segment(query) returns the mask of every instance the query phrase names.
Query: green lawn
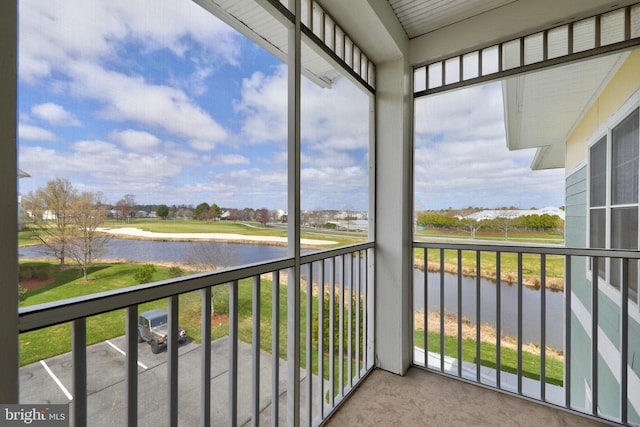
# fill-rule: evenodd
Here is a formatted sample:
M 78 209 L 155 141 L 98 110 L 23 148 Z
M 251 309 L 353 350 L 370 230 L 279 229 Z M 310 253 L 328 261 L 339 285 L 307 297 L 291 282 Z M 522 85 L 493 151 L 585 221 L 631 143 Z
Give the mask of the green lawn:
M 47 286 L 28 292 L 27 298 L 20 306 L 32 305 L 136 285 L 134 276 L 143 264 L 102 264 L 91 267 L 88 284 L 84 282 L 77 267 L 70 267 L 60 270 L 51 262 L 50 267 L 56 280 Z M 67 352 L 71 350 L 71 325 L 67 323 L 20 335 L 20 362 L 21 366 Z M 87 319 L 87 344 L 90 345 L 125 334 L 125 309 L 97 315 Z M 201 291 L 182 294 L 179 299 L 179 325 L 187 329 L 189 338 L 197 343 L 201 343 Z M 239 326 L 239 340 L 246 343 L 252 343 L 252 279 L 246 279 L 239 282 L 238 296 Z M 271 353 L 272 327 L 272 281 L 260 280 L 260 348 Z M 228 335 L 229 285 L 222 285 L 214 288 L 214 316 L 212 320 L 212 340 Z M 280 358 L 287 359 L 287 285 L 280 284 Z M 301 366 L 305 368 L 306 360 L 306 293 L 302 291 L 300 308 L 301 324 Z M 169 267 L 156 266 L 152 281 L 169 279 Z M 167 308 L 166 299 L 139 305 L 139 312 L 155 308 Z M 318 373 L 318 348 L 317 337 L 314 333 L 312 349 L 313 372 Z M 334 376 L 335 393 L 338 393 L 338 354 L 333 358 L 336 365 Z M 324 373 L 327 380 L 330 355 L 324 347 Z M 21 267 L 35 268 L 46 264 L 42 262 L 22 262 Z M 318 299 L 314 296 L 312 300 L 312 316 L 317 317 Z M 348 362 L 345 343 L 344 373 L 344 384 L 348 381 L 346 377 Z M 334 333 L 337 338 L 338 322 L 336 318 Z M 345 342 L 347 338 L 347 322 L 345 318 Z M 351 342 L 355 350 L 355 332 Z M 353 370 L 356 360 L 351 360 Z M 365 345 L 361 336 L 361 348 Z M 352 312 L 355 317 L 355 305 Z M 318 323 L 314 323 L 314 331 Z
M 523 350 L 522 355 L 522 376 L 540 381 L 540 356 Z M 564 366 L 563 361 L 554 358 L 546 357 L 546 383 L 562 386 L 564 377 Z M 510 373 L 517 374 L 517 351 L 511 348 L 501 347 L 501 371 Z M 496 346 L 485 342 L 481 342 L 480 351 L 481 365 L 490 368 L 496 369 Z M 476 363 L 476 341 L 472 339 L 462 339 L 462 358 L 465 362 Z M 444 355 L 458 359 L 458 341 L 456 337 L 444 336 Z M 429 339 L 428 346 L 430 352 L 440 353 L 440 334 L 436 332 L 428 332 Z M 417 347 L 424 349 L 424 330 L 415 330 L 414 335 L 414 342 Z
M 551 287 L 562 289 L 564 277 L 564 256 L 550 255 L 546 257 L 545 271 L 547 284 Z M 522 272 L 525 282 L 539 285 L 541 274 L 541 256 L 533 254 L 524 254 L 522 258 Z M 502 278 L 516 283 L 517 277 L 518 254 L 510 253 L 501 253 L 501 268 Z M 479 269 L 482 277 L 495 279 L 497 265 L 495 252 L 482 252 Z M 476 272 L 476 252 L 462 250 L 462 267 L 465 274 L 474 276 Z M 456 250 L 444 250 L 444 263 L 457 272 L 457 258 L 458 254 Z M 429 263 L 440 264 L 440 250 L 428 250 Z M 414 250 L 414 256 L 419 265 L 424 262 L 424 249 L 419 248 Z
M 207 233 L 236 234 L 246 236 L 264 236 L 287 237 L 287 227 L 265 226 L 255 223 L 246 223 L 222 221 L 208 222 L 192 220 L 177 220 L 135 219 L 128 223 L 111 220 L 102 225 L 106 228 L 121 228 L 132 227 L 151 232 L 172 233 Z M 367 241 L 367 235 L 360 233 L 338 232 L 329 230 L 309 231 L 302 230 L 301 238 L 332 241 L 337 243 L 329 245 L 322 245 L 322 248 L 333 248 Z M 18 236 L 19 246 L 23 246 L 41 243 L 28 229 L 19 232 Z

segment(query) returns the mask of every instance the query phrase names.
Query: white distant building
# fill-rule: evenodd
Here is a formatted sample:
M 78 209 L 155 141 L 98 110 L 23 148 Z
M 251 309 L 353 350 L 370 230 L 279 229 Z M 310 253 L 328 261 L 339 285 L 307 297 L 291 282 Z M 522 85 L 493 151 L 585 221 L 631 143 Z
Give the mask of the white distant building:
M 486 220 L 492 220 L 498 218 L 504 218 L 513 219 L 524 216 L 533 215 L 542 215 L 546 214 L 559 217 L 563 220 L 565 220 L 565 212 L 559 208 L 553 207 L 546 207 L 541 209 L 519 210 L 485 210 L 474 213 L 464 217 L 466 219 L 472 219 L 477 221 Z

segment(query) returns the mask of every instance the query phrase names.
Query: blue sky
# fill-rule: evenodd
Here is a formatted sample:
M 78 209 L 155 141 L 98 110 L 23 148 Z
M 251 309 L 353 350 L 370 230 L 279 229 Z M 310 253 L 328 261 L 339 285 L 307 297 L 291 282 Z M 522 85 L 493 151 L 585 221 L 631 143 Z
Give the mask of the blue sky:
M 20 7 L 19 88 L 19 167 L 33 176 L 19 181 L 20 193 L 26 193 L 57 177 L 68 178 L 79 191 L 102 192 L 106 202 L 115 203 L 126 194 L 135 194 L 137 203 L 196 204 L 204 201 L 225 207 L 286 209 L 286 107 L 286 68 L 280 61 L 189 0 L 120 0 L 88 2 L 84 0 L 21 0 Z M 308 81 L 303 82 L 302 128 L 303 140 L 303 208 L 367 209 L 368 97 L 346 79 L 341 79 L 330 89 L 323 89 Z
M 102 192 L 104 201 L 114 204 L 126 194 L 135 194 L 138 204 L 184 204 L 215 203 L 222 207 L 286 209 L 287 68 L 277 59 L 189 0 L 121 0 L 99 1 L 73 0 L 20 0 L 19 79 L 19 167 L 32 175 L 18 182 L 23 195 L 56 177 L 68 178 L 79 191 Z M 530 172 L 529 167 L 534 151 L 506 152 L 500 86 L 496 84 L 436 97 L 416 103 L 416 208 L 517 205 L 523 207 L 563 205 L 562 171 Z M 344 77 L 328 90 L 304 79 L 302 90 L 302 209 L 367 209 L 368 197 L 369 96 Z M 473 159 L 473 169 L 469 169 L 463 158 Z

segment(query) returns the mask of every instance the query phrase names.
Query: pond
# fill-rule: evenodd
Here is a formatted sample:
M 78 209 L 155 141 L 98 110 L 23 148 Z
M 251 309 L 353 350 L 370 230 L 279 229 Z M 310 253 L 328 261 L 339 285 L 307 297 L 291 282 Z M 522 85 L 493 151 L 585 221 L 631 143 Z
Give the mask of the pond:
M 259 245 L 241 244 L 217 242 L 160 241 L 156 240 L 143 240 L 112 238 L 107 241 L 104 249 L 98 258 L 105 259 L 124 260 L 136 262 L 169 262 L 182 263 L 186 262 L 189 253 L 202 244 L 214 244 L 217 250 L 226 254 L 229 266 L 235 266 L 260 262 L 287 257 L 287 248 L 283 246 Z M 19 258 L 36 258 L 49 256 L 44 245 L 38 245 L 19 248 Z
M 204 242 L 141 240 L 114 238 L 108 241 L 100 258 L 146 262 L 169 262 L 184 263 L 190 251 Z M 229 266 L 235 266 L 272 260 L 287 257 L 287 248 L 282 246 L 256 245 L 214 242 L 207 242 L 215 245 L 218 251 L 230 254 L 227 258 Z M 564 324 L 564 293 L 546 290 L 546 298 L 547 344 L 562 350 L 564 339 L 563 332 L 564 328 L 555 326 Z M 540 341 L 540 291 L 523 286 L 523 338 L 525 343 Z M 517 286 L 502 282 L 501 287 L 501 327 L 504 335 L 517 336 Z M 496 323 L 496 283 L 489 280 L 481 279 L 481 321 L 495 327 Z M 474 278 L 462 277 L 462 314 L 475 324 L 476 296 L 476 283 Z M 457 315 L 457 275 L 445 274 L 445 312 Z M 439 311 L 440 276 L 438 273 L 428 273 L 429 291 L 429 309 Z M 414 272 L 414 309 L 422 310 L 424 302 L 422 282 L 424 273 L 416 268 Z M 20 258 L 31 258 L 46 257 L 47 253 L 42 245 L 19 248 Z M 331 267 L 338 273 L 342 270 L 342 257 L 337 257 L 333 267 L 329 260 L 325 261 L 326 274 L 325 279 L 329 280 Z M 352 267 L 347 262 L 345 274 L 350 277 Z M 335 281 L 337 285 L 341 284 L 341 274 L 336 274 Z M 317 267 L 314 272 L 314 279 L 319 279 Z M 301 275 L 305 276 L 309 273 L 304 268 Z
M 557 349 L 564 349 L 564 293 L 546 289 L 546 344 Z M 539 343 L 541 317 L 540 308 L 542 291 L 523 286 L 522 298 L 523 304 L 523 343 Z M 518 320 L 517 285 L 501 282 L 501 302 L 500 306 L 501 314 L 501 326 L 502 334 L 513 337 L 517 336 Z M 496 282 L 480 278 L 481 323 L 496 327 Z M 472 323 L 476 324 L 476 277 L 462 277 L 462 316 L 468 318 Z M 445 274 L 444 289 L 445 312 L 456 315 L 458 294 L 457 275 L 451 274 Z M 428 300 L 429 310 L 440 311 L 440 273 L 428 273 Z M 414 269 L 414 289 L 413 293 L 414 309 L 421 310 L 424 306 L 424 272 L 418 269 Z

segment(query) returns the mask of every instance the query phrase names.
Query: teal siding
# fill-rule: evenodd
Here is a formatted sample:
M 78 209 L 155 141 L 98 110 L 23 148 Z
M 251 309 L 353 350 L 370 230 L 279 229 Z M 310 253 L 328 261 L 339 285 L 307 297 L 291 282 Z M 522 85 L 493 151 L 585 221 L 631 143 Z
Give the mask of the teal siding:
M 618 420 L 620 416 L 620 385 L 606 363 L 601 354 L 598 354 L 598 407 L 601 413 L 607 416 Z
M 599 292 L 598 309 L 598 317 L 599 325 L 603 332 L 607 335 L 608 339 L 612 342 L 617 350 L 620 351 L 620 325 L 621 309 L 618 303 L 615 302 L 608 298 L 603 292 Z
M 571 317 L 571 356 L 571 407 L 580 410 L 588 410 L 591 408 L 586 408 L 585 395 L 585 379 L 590 385 L 590 368 L 591 340 L 574 314 L 572 312 Z
M 569 248 L 587 248 L 587 243 L 586 231 L 587 227 L 586 222 L 587 218 L 587 166 L 581 168 L 566 178 L 565 245 Z M 571 263 L 572 275 L 572 291 L 589 311 L 591 310 L 591 282 L 587 280 L 586 265 L 587 267 L 586 259 L 582 257 L 572 257 Z

